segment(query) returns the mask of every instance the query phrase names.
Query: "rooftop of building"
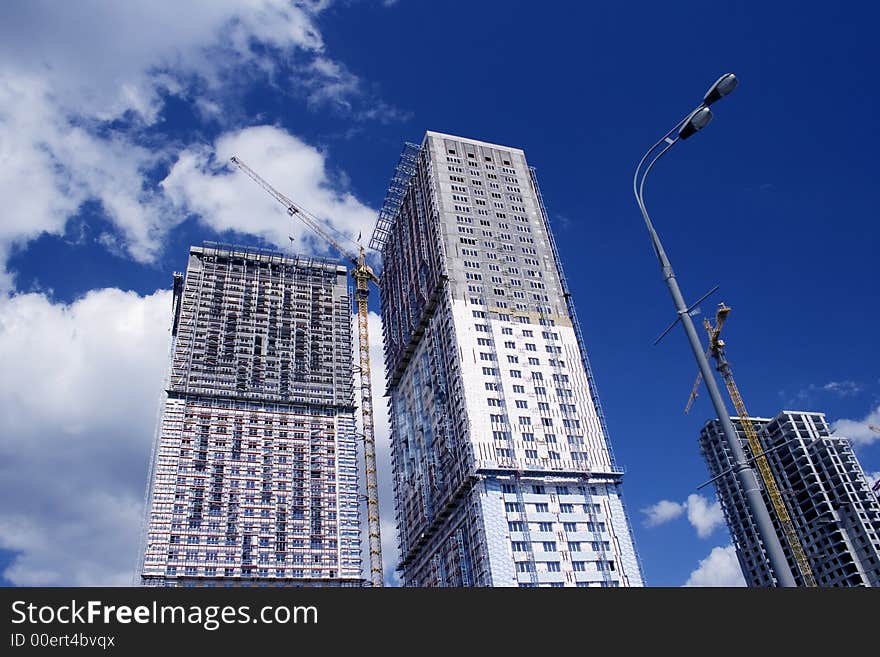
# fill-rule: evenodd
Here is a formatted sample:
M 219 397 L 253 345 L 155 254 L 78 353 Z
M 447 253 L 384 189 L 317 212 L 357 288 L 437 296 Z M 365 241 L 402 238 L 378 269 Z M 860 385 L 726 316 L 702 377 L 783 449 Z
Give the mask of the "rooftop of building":
M 520 148 L 487 142 L 441 132 L 428 130 L 425 135 L 425 139 L 430 136 L 439 138 L 448 139 L 483 147 L 520 153 L 524 155 L 524 151 Z
M 202 246 L 192 245 L 190 249 L 190 254 L 210 255 L 239 258 L 262 262 L 274 262 L 280 264 L 288 264 L 303 267 L 318 267 L 339 273 L 347 273 L 348 268 L 334 259 L 304 254 L 284 253 L 270 249 L 248 245 L 242 245 L 212 242 L 205 241 Z

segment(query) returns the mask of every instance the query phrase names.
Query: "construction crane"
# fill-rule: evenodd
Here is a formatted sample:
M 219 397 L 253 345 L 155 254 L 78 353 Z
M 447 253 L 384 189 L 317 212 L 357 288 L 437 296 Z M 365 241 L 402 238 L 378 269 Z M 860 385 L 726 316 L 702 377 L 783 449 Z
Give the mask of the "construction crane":
M 364 247 L 358 243 L 358 255 L 353 254 L 331 235 L 323 222 L 279 192 L 235 155 L 230 161 L 251 178 L 281 204 L 285 207 L 289 216 L 296 216 L 314 232 L 334 248 L 353 265 L 351 274 L 355 281 L 358 326 L 360 386 L 361 392 L 361 409 L 364 439 L 364 451 L 370 563 L 370 580 L 373 587 L 383 586 L 383 574 L 376 461 L 368 325 L 369 282 L 380 286 L 380 279 L 366 263 Z
M 749 415 L 734 379 L 730 365 L 726 358 L 724 341 L 719 338 L 723 326 L 731 309 L 722 302 L 716 313 L 715 327 L 707 318 L 703 322 L 709 338 L 707 356 L 711 355 L 717 363 L 717 368 L 724 381 L 731 399 L 739 416 L 741 427 L 747 438 L 754 459 L 757 463 L 766 491 L 772 503 L 804 582 L 809 587 L 816 587 L 817 583 L 808 559 L 796 532 L 791 518 Z M 702 380 L 702 375 L 698 375 L 686 407 L 685 412 L 689 411 L 697 395 L 698 388 Z

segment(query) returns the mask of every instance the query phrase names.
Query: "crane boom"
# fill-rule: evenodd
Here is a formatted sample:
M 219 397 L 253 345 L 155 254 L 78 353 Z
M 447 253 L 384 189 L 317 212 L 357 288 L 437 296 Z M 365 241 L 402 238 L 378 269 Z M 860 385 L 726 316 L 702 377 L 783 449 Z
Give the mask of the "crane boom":
M 240 159 L 236 156 L 231 156 L 230 161 L 251 178 L 281 204 L 286 208 L 288 214 L 292 217 L 296 215 L 314 232 L 326 241 L 355 266 L 358 266 L 358 258 L 336 240 L 323 226 L 321 221 L 277 190 Z
M 354 265 L 351 274 L 355 281 L 359 351 L 359 364 L 357 368 L 360 380 L 361 398 L 361 409 L 364 439 L 364 451 L 370 566 L 370 580 L 373 587 L 383 586 L 383 573 L 375 444 L 368 324 L 369 282 L 380 285 L 380 280 L 366 263 L 364 247 L 360 245 L 357 257 L 340 244 L 326 229 L 321 221 L 278 191 L 239 158 L 233 155 L 231 161 L 287 209 L 288 216 L 297 216 L 314 232 L 322 238 Z
M 789 546 L 807 587 L 816 587 L 817 583 L 808 559 L 795 530 L 794 525 L 767 459 L 757 433 L 751 420 L 734 379 L 730 365 L 726 358 L 724 341 L 719 338 L 723 324 L 731 309 L 722 302 L 716 314 L 716 323 L 714 328 L 708 318 L 703 322 L 709 336 L 709 349 L 717 364 L 717 368 L 724 381 L 731 399 L 739 416 L 741 427 L 748 441 L 753 457 L 756 462 L 767 493 L 773 505 Z

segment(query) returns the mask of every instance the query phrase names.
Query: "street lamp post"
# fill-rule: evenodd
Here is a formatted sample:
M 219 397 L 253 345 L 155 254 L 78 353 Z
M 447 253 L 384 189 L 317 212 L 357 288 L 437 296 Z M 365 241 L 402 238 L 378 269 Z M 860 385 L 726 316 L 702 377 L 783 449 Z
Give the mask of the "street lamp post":
M 677 142 L 688 138 L 707 125 L 712 120 L 711 104 L 733 91 L 738 82 L 734 74 L 728 73 L 715 82 L 705 96 L 703 102 L 678 123 L 649 149 L 637 166 L 633 181 L 633 190 L 644 219 L 665 281 L 674 303 L 678 319 L 682 324 L 720 423 L 724 437 L 734 461 L 733 469 L 743 489 L 750 512 L 754 519 L 778 586 L 793 588 L 796 584 L 761 493 L 755 473 L 746 457 L 737 433 L 731 421 L 715 379 L 690 315 L 690 310 L 681 293 L 671 265 L 647 211 L 644 201 L 644 187 L 647 176 L 657 161 Z M 653 153 L 649 164 L 644 166 Z

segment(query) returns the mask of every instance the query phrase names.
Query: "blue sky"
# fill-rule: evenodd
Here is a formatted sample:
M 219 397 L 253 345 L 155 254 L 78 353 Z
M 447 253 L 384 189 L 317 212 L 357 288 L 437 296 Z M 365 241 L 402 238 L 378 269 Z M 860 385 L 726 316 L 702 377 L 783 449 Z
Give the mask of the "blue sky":
M 0 230 L 0 409 L 8 420 L 0 431 L 0 584 L 124 584 L 136 557 L 142 495 L 167 342 L 170 272 L 184 268 L 187 246 L 207 239 L 285 246 L 293 234 L 300 250 L 322 250 L 251 182 L 224 167 L 235 152 L 284 192 L 349 233 L 369 232 L 403 141 L 420 141 L 426 128 L 523 148 L 537 172 L 575 299 L 618 461 L 626 466 L 625 496 L 649 585 L 669 586 L 693 582 L 732 584 L 738 579 L 711 490 L 695 490 L 708 477 L 697 450 L 697 430 L 712 412 L 703 393 L 689 417 L 682 413 L 696 370 L 679 330 L 655 347 L 650 343 L 674 315 L 630 189 L 633 169 L 644 150 L 694 105 L 719 74 L 734 70 L 741 86 L 715 107 L 715 120 L 706 130 L 671 151 L 648 181 L 647 201 L 688 299 L 719 283 L 722 291 L 701 307 L 706 314 L 722 299 L 734 308 L 726 330 L 729 356 L 746 402 L 754 415 L 773 415 L 784 408 L 824 411 L 853 437 L 865 471 L 880 472 L 880 437 L 865 426 L 880 423 L 878 352 L 876 165 L 878 92 L 875 79 L 877 8 L 823 3 L 678 3 L 674 15 L 655 3 L 395 2 L 326 2 L 291 5 L 281 0 L 262 0 L 252 9 L 235 2 L 191 2 L 184 12 L 171 3 L 6 3 L 0 33 L 0 187 L 5 200 Z M 647 527 L 649 507 L 661 524 Z

